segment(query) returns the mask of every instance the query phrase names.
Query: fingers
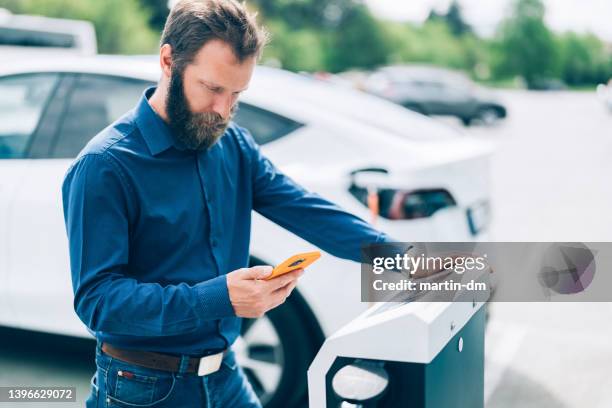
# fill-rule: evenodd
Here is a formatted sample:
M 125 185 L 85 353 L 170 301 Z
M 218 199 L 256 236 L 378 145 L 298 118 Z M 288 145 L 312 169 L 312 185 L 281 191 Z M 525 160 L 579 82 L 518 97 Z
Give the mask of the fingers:
M 297 279 L 292 281 L 285 286 L 278 289 L 272 293 L 274 299 L 272 308 L 278 307 L 285 302 L 288 297 L 289 297 L 293 290 L 297 285 Z
M 265 281 L 271 291 L 274 291 L 280 288 L 285 286 L 291 282 L 299 278 L 303 273 L 304 269 L 297 269 L 297 270 L 290 272 L 270 280 L 271 281 Z
M 250 268 L 246 268 L 242 269 L 241 277 L 244 279 L 263 279 L 269 276 L 274 268 L 268 265 L 261 265 L 259 266 L 255 266 Z
M 278 294 L 285 297 L 285 298 L 289 296 L 295 287 L 297 286 L 298 281 L 297 279 L 292 281 L 286 285 L 278 289 L 273 292 L 274 295 Z
M 268 281 L 263 279 L 271 273 L 272 268 L 268 266 L 256 266 L 258 267 L 246 268 L 235 271 L 228 274 L 228 290 L 230 295 L 230 299 L 237 315 L 243 317 L 259 317 L 268 311 L 282 304 L 291 293 L 296 286 L 298 278 L 303 274 L 303 269 L 299 269 L 277 277 Z

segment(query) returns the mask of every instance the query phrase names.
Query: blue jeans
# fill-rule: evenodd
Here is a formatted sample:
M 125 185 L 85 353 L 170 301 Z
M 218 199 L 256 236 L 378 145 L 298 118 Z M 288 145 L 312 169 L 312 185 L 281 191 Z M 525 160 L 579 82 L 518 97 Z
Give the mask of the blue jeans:
M 86 408 L 101 407 L 148 407 L 163 408 L 167 407 L 178 408 L 230 408 L 234 407 L 261 408 L 261 405 L 242 369 L 237 365 L 233 351 L 229 351 L 224 357 L 221 367 L 217 372 L 204 376 L 185 372 L 189 356 L 182 356 L 182 369 L 175 373 L 142 367 L 121 361 L 102 352 L 100 341 L 96 348 L 96 360 L 97 370 L 91 380 L 91 393 L 86 402 Z M 121 376 L 117 375 L 119 371 L 129 372 Z

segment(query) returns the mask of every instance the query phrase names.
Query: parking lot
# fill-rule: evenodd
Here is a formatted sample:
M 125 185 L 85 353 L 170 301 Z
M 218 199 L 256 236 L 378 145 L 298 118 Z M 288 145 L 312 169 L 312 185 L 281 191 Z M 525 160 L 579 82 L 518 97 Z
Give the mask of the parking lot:
M 612 184 L 608 179 L 612 171 L 612 116 L 592 92 L 539 93 L 520 91 L 506 91 L 501 95 L 508 106 L 509 118 L 498 126 L 468 128 L 465 133 L 493 142 L 497 149 L 492 161 L 492 204 L 493 216 L 490 239 L 497 241 L 609 241 L 612 237 Z M 608 373 L 612 363 L 612 351 L 609 346 L 612 335 L 612 304 L 492 304 L 487 334 L 485 395 L 488 407 L 587 407 L 600 408 L 612 406 L 612 376 Z M 45 336 L 36 336 L 3 329 L 0 333 L 0 385 L 57 386 L 77 386 L 77 399 L 81 407 L 89 391 L 89 381 L 94 369 L 92 344 L 73 340 L 66 346 L 65 339 Z M 441 119 L 453 126 L 464 127 L 453 120 Z M 22 407 L 40 405 L 23 403 Z
M 472 128 L 468 133 L 492 140 L 498 148 L 492 162 L 493 214 L 492 241 L 610 241 L 612 237 L 612 183 L 608 180 L 612 170 L 612 116 L 592 92 L 541 93 L 515 91 L 503 93 L 509 108 L 509 121 L 495 128 Z M 612 374 L 611 324 L 612 305 L 605 303 L 552 303 L 497 303 L 491 305 L 491 319 L 487 328 L 485 386 L 486 405 L 491 408 L 520 407 L 589 407 L 600 408 L 612 406 Z
M 492 163 L 492 193 L 494 217 L 491 239 L 499 241 L 609 241 L 612 237 L 612 214 L 609 210 L 612 203 L 612 183 L 608 180 L 612 170 L 612 113 L 608 112 L 594 92 L 536 92 L 510 91 L 502 94 L 509 110 L 509 119 L 497 128 L 471 128 L 468 133 L 493 141 L 497 146 L 497 152 Z

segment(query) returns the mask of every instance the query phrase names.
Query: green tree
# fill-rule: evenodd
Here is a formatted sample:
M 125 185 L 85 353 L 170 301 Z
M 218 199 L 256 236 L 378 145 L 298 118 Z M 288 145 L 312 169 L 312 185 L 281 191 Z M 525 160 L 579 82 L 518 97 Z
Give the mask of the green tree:
M 151 27 L 160 32 L 162 31 L 165 24 L 166 19 L 169 13 L 168 0 L 139 0 L 139 1 L 143 8 L 147 10 L 149 15 L 149 23 Z
M 544 23 L 545 8 L 541 0 L 515 0 L 512 15 L 502 23 L 496 50 L 498 54 L 496 71 L 498 75 L 503 76 L 521 75 L 530 87 L 539 80 L 557 76 L 560 70 L 557 46 L 554 36 Z
M 352 68 L 370 68 L 386 63 L 390 52 L 389 46 L 382 24 L 372 16 L 368 8 L 358 0 L 254 0 L 251 4 L 260 11 L 265 19 L 264 23 L 272 35 L 272 40 L 264 54 L 264 61 L 276 60 L 286 69 L 315 71 L 322 70 L 336 72 Z
M 471 33 L 458 37 L 454 36 L 449 27 L 445 22 L 433 19 L 420 26 L 416 26 L 412 24 L 387 22 L 384 27 L 390 52 L 389 61 L 395 63 L 424 63 L 438 65 L 465 70 L 473 74 L 477 67 L 483 64 L 487 64 L 487 50 L 483 41 Z
M 465 22 L 461 8 L 457 0 L 453 0 L 445 14 L 441 14 L 432 9 L 427 20 L 428 21 L 437 22 L 442 21 L 448 25 L 454 36 L 461 36 L 472 32 L 470 25 Z
M 351 68 L 362 68 L 369 69 L 387 63 L 391 51 L 385 33 L 381 25 L 371 14 L 365 6 L 359 6 L 346 11 L 336 30 L 330 33 L 327 49 L 327 65 L 330 71 L 337 72 Z
M 283 20 L 272 20 L 267 22 L 266 27 L 270 32 L 272 36 L 270 44 L 264 50 L 263 61 L 269 63 L 274 62 L 278 62 L 283 68 L 294 71 L 318 71 L 326 69 L 324 47 L 322 43 L 323 39 L 316 31 L 307 29 L 293 30 Z
M 137 0 L 106 0 L 102 1 L 92 0 L 0 0 L 0 7 L 6 8 L 14 13 L 42 15 L 50 17 L 85 20 L 91 21 L 95 27 L 98 43 L 98 52 L 103 53 L 121 53 L 125 54 L 148 53 L 155 51 L 159 37 L 157 32 L 151 29 L 148 24 L 149 14 L 140 5 Z
M 562 77 L 565 82 L 572 85 L 579 85 L 593 84 L 605 82 L 612 76 L 612 54 L 606 50 L 605 46 L 602 41 L 592 34 L 580 35 L 572 32 L 568 32 L 561 36 L 559 40 L 561 45 L 562 65 Z
M 358 0 L 252 0 L 251 3 L 260 10 L 266 19 L 281 20 L 285 22 L 288 26 L 296 29 L 313 28 L 332 28 L 337 27 L 346 14 L 355 8 L 363 7 L 362 1 Z

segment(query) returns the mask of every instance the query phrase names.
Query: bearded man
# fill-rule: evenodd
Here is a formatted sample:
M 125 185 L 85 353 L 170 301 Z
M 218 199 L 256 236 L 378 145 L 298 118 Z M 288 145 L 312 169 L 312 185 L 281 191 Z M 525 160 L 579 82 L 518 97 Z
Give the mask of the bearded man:
M 85 147 L 67 172 L 62 189 L 65 221 L 69 240 L 75 312 L 97 338 L 96 369 L 87 406 L 224 407 L 261 407 L 230 347 L 239 335 L 241 318 L 256 318 L 283 303 L 297 284 L 301 269 L 267 281 L 271 266 L 248 267 L 251 217 L 252 209 L 333 255 L 359 262 L 361 244 L 387 241 L 387 236 L 317 195 L 307 191 L 277 169 L 262 153 L 249 132 L 230 121 L 240 95 L 248 86 L 258 58 L 266 42 L 266 35 L 242 4 L 232 0 L 181 0 L 173 7 L 163 30 L 159 55 L 161 74 L 158 86 L 146 90 L 136 107 L 95 136 Z

